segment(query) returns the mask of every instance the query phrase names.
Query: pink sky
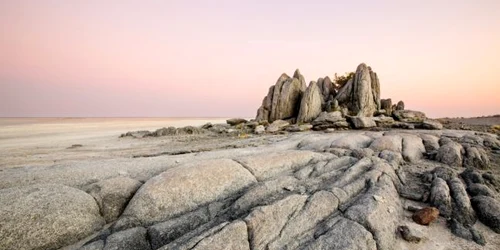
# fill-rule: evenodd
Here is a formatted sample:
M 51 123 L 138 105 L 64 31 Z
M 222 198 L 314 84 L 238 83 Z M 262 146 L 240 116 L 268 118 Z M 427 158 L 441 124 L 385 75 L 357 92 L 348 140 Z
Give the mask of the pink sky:
M 144 116 L 179 117 L 236 116 L 253 117 L 269 87 L 284 71 L 290 75 L 298 67 L 308 81 L 322 77 L 354 70 L 359 63 L 365 62 L 378 73 L 381 83 L 382 97 L 405 101 L 407 108 L 426 112 L 431 117 L 500 114 L 500 0 L 372 1 L 263 1 L 212 1 L 38 0 L 0 0 L 0 116 Z

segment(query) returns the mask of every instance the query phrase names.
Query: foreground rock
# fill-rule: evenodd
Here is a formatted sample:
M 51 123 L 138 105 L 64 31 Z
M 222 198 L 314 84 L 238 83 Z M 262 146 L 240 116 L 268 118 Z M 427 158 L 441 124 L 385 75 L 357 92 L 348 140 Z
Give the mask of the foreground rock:
M 163 221 L 193 210 L 199 206 L 219 199 L 223 199 L 239 192 L 255 182 L 255 178 L 251 173 L 238 163 L 232 160 L 223 159 L 221 160 L 213 160 L 188 164 L 171 169 L 147 181 L 138 191 L 132 199 L 124 212 L 125 217 L 131 217 L 140 221 L 144 225 L 149 225 L 158 222 Z
M 242 147 L 214 148 L 182 155 L 161 155 L 141 159 L 133 158 L 110 161 L 115 167 L 104 178 L 92 171 L 107 167 L 106 162 L 96 160 L 71 174 L 89 179 L 76 186 L 91 194 L 69 187 L 52 185 L 32 190 L 33 186 L 0 190 L 1 211 L 2 247 L 9 249 L 59 248 L 67 246 L 85 237 L 85 242 L 68 248 L 74 249 L 84 243 L 83 249 L 350 249 L 402 249 L 443 247 L 475 249 L 481 244 L 490 249 L 498 249 L 497 242 L 500 181 L 491 149 L 484 146 L 490 135 L 464 131 L 399 131 L 348 131 L 287 133 L 301 128 L 296 124 L 279 128 L 276 134 L 238 140 Z M 307 127 L 330 124 L 346 119 L 338 111 L 322 113 Z M 53 174 L 59 167 L 55 166 L 44 170 L 31 171 L 27 177 L 31 183 L 44 181 L 57 182 L 61 179 L 42 177 L 41 172 Z M 14 180 L 25 173 L 24 169 L 2 170 L 1 181 Z M 55 222 L 31 219 L 34 210 L 48 218 L 54 213 L 65 221 Z M 236 126 L 256 128 L 265 122 L 250 121 Z M 98 210 L 110 223 L 110 227 L 91 237 L 105 223 Z M 59 232 L 71 232 L 71 241 L 64 237 L 54 240 Z M 483 170 L 484 154 L 489 157 L 490 167 Z M 156 166 L 162 166 L 149 175 L 143 173 Z M 413 201 L 418 202 L 424 209 L 412 207 Z M 28 238 L 25 232 L 32 228 L 37 231 L 27 231 L 36 237 Z M 191 135 L 174 139 L 197 139 Z M 54 231 L 53 226 L 60 224 L 65 226 Z M 206 140 L 208 146 L 219 140 Z M 476 219 L 482 222 L 486 227 L 476 225 Z M 405 210 L 416 211 L 413 216 Z M 29 200 L 34 200 L 33 204 L 25 205 Z M 13 200 L 20 205 L 9 205 Z M 277 120 L 275 124 L 289 122 Z M 66 213 L 71 217 L 59 216 Z
M 88 193 L 94 197 L 98 204 L 101 212 L 107 223 L 116 220 L 120 216 L 124 209 L 127 204 L 137 190 L 142 184 L 138 181 L 125 177 L 117 177 L 95 183 L 91 185 L 86 188 Z
M 105 222 L 99 213 L 99 209 L 93 197 L 80 190 L 62 185 L 45 184 L 41 185 L 27 186 L 22 188 L 0 189 L 0 245 L 2 249 L 57 249 L 75 242 L 93 233 L 101 228 Z
M 426 207 L 428 208 L 424 208 L 417 211 L 413 214 L 412 219 L 417 223 L 423 225 L 428 225 L 437 219 L 439 215 L 439 211 L 437 208 L 431 207 Z

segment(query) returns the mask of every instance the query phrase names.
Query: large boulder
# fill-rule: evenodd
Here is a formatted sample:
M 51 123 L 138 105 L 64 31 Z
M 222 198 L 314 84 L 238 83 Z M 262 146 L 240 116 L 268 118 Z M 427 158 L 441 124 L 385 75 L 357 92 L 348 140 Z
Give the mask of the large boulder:
M 121 214 L 125 208 L 126 205 L 141 185 L 143 184 L 136 180 L 126 177 L 116 177 L 92 184 L 86 188 L 87 193 L 93 196 L 99 206 L 101 212 L 106 221 L 109 222 L 116 220 Z
M 381 109 L 385 110 L 387 115 L 391 115 L 393 110 L 392 109 L 392 101 L 389 97 L 389 99 L 381 99 Z
M 432 183 L 430 198 L 430 203 L 439 210 L 439 213 L 445 217 L 450 217 L 451 215 L 451 200 L 450 191 L 448 186 L 445 180 L 441 179 L 443 178 L 436 177 Z
M 193 210 L 201 206 L 219 199 L 223 199 L 236 194 L 245 188 L 255 183 L 256 179 L 249 171 L 235 161 L 227 159 L 220 159 L 218 160 L 209 160 L 201 162 L 194 162 L 170 169 L 157 176 L 150 179 L 139 189 L 125 210 L 123 216 L 128 216 L 136 218 L 144 225 L 148 225 L 173 218 L 179 215 Z
M 407 110 L 394 110 L 392 114 L 395 119 L 395 120 L 403 122 L 418 122 L 420 123 L 427 119 L 425 113 L 419 111 Z
M 92 196 L 80 190 L 63 185 L 49 184 L 41 184 L 17 188 L 12 188 L 0 190 L 0 248 L 5 249 L 58 249 L 64 246 L 69 245 L 97 231 L 105 224 L 105 220 L 99 215 L 99 208 Z
M 433 120 L 427 119 L 428 120 L 424 120 L 421 125 L 422 125 L 422 128 L 426 129 L 435 130 L 439 130 L 443 129 L 443 125 L 438 121 L 437 120 Z
M 421 138 L 417 136 L 413 135 L 405 134 L 401 137 L 403 137 L 402 146 L 402 154 L 405 160 L 409 162 L 416 162 L 420 160 L 423 156 L 423 153 L 425 153 L 425 147 Z
M 349 119 L 354 128 L 358 129 L 367 128 L 376 127 L 377 125 L 372 117 L 364 117 L 351 116 Z
M 472 207 L 471 202 L 467 194 L 465 187 L 459 178 L 452 178 L 448 183 L 452 200 L 452 216 L 459 222 L 464 225 L 472 226 L 476 221 L 476 216 Z
M 320 90 L 317 84 L 313 80 L 307 88 L 304 94 L 300 103 L 300 107 L 297 119 L 297 123 L 305 123 L 313 121 L 320 114 L 322 110 L 322 98 Z
M 316 82 L 320 91 L 322 98 L 323 103 L 321 104 L 325 105 L 326 103 L 330 98 L 330 96 L 335 96 L 335 90 L 334 85 L 330 78 L 327 76 L 324 78 L 319 78 L 317 82 Z
M 258 110 L 256 120 L 267 120 L 270 122 L 281 119 L 289 119 L 297 116 L 298 108 L 300 104 L 301 98 L 305 88 L 305 84 L 304 79 L 299 70 L 296 70 L 292 79 L 287 74 L 282 74 L 277 81 L 275 85 L 270 88 L 268 94 L 264 99 L 261 106 Z
M 357 68 L 354 78 L 349 80 L 339 91 L 335 98 L 338 102 L 340 106 L 346 106 L 353 115 L 360 116 L 372 116 L 380 107 L 380 86 L 378 78 L 375 72 L 372 71 L 366 64 L 362 63 Z
M 282 130 L 288 126 L 290 125 L 290 123 L 286 121 L 282 120 L 274 120 L 266 129 L 266 131 L 272 133 L 278 132 Z
M 234 126 L 239 124 L 249 122 L 245 119 L 241 118 L 232 118 L 227 120 L 226 119 L 226 123 L 232 126 Z
M 370 144 L 370 148 L 374 150 L 375 151 L 380 152 L 385 150 L 389 150 L 395 152 L 401 153 L 402 151 L 402 142 L 403 138 L 399 135 L 385 135 L 387 136 L 383 136 L 376 139 Z
M 477 213 L 479 220 L 489 227 L 494 231 L 500 235 L 500 202 L 491 197 L 484 196 L 480 196 L 476 196 L 471 199 L 472 205 Z
M 468 145 L 464 145 L 464 150 L 465 154 L 464 156 L 463 163 L 464 167 L 470 168 L 487 169 L 490 167 L 490 161 L 488 155 L 485 150 L 481 147 Z
M 405 105 L 403 101 L 400 101 L 396 104 L 395 109 L 396 110 L 405 110 Z
M 445 164 L 447 164 L 454 167 L 462 167 L 462 157 L 463 147 L 459 144 L 455 142 L 451 141 L 439 147 L 437 154 L 436 155 L 436 160 Z

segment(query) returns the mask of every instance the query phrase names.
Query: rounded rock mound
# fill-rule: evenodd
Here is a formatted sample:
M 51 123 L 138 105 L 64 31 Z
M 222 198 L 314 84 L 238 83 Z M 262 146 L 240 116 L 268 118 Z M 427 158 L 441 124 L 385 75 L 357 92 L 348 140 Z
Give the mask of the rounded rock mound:
M 99 208 L 92 196 L 80 190 L 63 185 L 53 184 L 42 184 L 17 188 L 12 188 L 0 190 L 0 248 L 5 249 L 57 249 L 75 242 L 93 233 L 101 228 L 106 223 L 99 213 Z

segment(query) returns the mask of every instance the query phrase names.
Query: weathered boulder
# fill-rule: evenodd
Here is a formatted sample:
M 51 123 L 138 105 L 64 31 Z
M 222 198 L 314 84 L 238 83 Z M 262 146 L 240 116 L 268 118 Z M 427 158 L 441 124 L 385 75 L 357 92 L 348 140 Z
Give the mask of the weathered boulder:
M 38 184 L 40 185 L 27 186 L 19 188 L 0 189 L 0 248 L 5 249 L 58 249 L 64 246 L 69 245 L 97 231 L 105 224 L 105 220 L 99 215 L 99 208 L 92 196 L 80 190 L 66 186 L 55 184 Z
M 264 126 L 263 125 L 259 125 L 255 127 L 254 132 L 256 134 L 261 134 L 265 133 L 266 130 Z
M 405 105 L 403 101 L 400 101 L 396 104 L 395 109 L 395 110 L 399 111 L 400 110 L 405 110 Z
M 450 189 L 450 193 L 452 198 L 452 216 L 463 225 L 467 225 L 472 226 L 476 221 L 476 217 L 469 198 L 463 184 L 459 178 L 452 178 L 448 183 Z
M 472 183 L 468 185 L 467 189 L 466 189 L 469 195 L 473 197 L 476 196 L 483 195 L 481 196 L 495 197 L 495 193 L 489 188 L 486 185 L 477 183 Z
M 136 180 L 126 177 L 116 177 L 92 184 L 86 188 L 86 192 L 93 196 L 99 206 L 101 212 L 107 223 L 116 220 L 121 214 L 125 208 L 126 205 L 141 185 L 143 184 Z
M 418 122 L 420 123 L 426 120 L 426 115 L 422 112 L 418 111 L 406 110 L 394 110 L 392 114 L 395 120 L 403 122 Z
M 226 120 L 227 124 L 231 125 L 232 126 L 238 125 L 239 124 L 249 122 L 245 119 L 241 118 L 233 118 Z
M 381 99 L 381 106 L 380 108 L 384 110 L 385 110 L 387 115 L 391 115 L 393 110 L 392 109 L 392 101 L 389 97 L 389 99 Z
M 372 234 L 360 224 L 348 219 L 343 218 L 341 215 L 328 221 L 329 228 L 323 234 L 322 230 L 315 239 L 306 247 L 303 249 L 312 250 L 324 250 L 331 249 L 348 250 L 352 249 L 363 250 L 376 250 L 377 246 Z
M 133 228 L 118 232 L 115 233 L 106 238 L 106 242 L 103 250 L 119 250 L 123 249 L 132 250 L 150 250 L 151 247 L 147 239 L 147 230 L 141 226 Z
M 287 74 L 282 74 L 274 86 L 270 87 L 268 94 L 264 99 L 261 106 L 258 110 L 256 119 L 257 121 L 264 120 L 271 122 L 276 120 L 293 118 L 297 116 L 298 109 L 305 86 L 304 79 L 299 70 L 297 68 L 292 79 Z
M 500 234 L 500 202 L 491 197 L 484 196 L 476 196 L 471 199 L 472 205 L 477 213 L 479 220 L 489 227 L 495 232 Z
M 314 118 L 313 125 L 319 123 L 324 123 L 328 122 L 332 123 L 340 121 L 344 121 L 346 120 L 342 117 L 342 113 L 339 111 L 336 111 L 332 112 L 321 112 L 315 120 Z
M 284 151 L 271 153 L 265 153 L 238 158 L 237 161 L 244 165 L 259 181 L 274 177 L 281 173 L 294 170 L 305 165 L 314 159 L 322 159 L 323 155 L 309 151 L 295 150 Z
M 318 86 L 315 82 L 311 82 L 307 88 L 304 94 L 300 103 L 300 107 L 297 118 L 298 123 L 310 122 L 314 120 L 321 113 L 322 109 L 322 98 L 320 90 Z
M 330 147 L 334 148 L 353 149 L 360 149 L 368 147 L 373 140 L 372 138 L 365 135 L 358 134 L 356 135 L 350 135 L 344 136 L 335 140 L 331 143 Z
M 388 150 L 401 153 L 402 151 L 402 137 L 398 135 L 387 135 L 376 139 L 371 143 L 370 148 L 374 150 L 379 152 L 384 150 Z
M 329 100 L 330 96 L 335 96 L 335 90 L 334 85 L 330 78 L 327 76 L 324 78 L 319 78 L 317 82 L 315 83 L 317 84 L 321 94 L 323 103 L 325 105 L 328 100 Z
M 445 144 L 440 147 L 436 155 L 436 160 L 445 164 L 447 164 L 454 167 L 462 167 L 462 153 L 463 149 L 461 145 L 455 142 L 450 141 L 450 142 Z
M 274 133 L 282 130 L 285 128 L 290 125 L 290 123 L 286 121 L 282 120 L 276 120 L 270 124 L 266 129 L 266 131 L 270 133 Z
M 480 184 L 484 184 L 485 182 L 481 173 L 474 168 L 469 167 L 460 174 L 460 176 L 468 186 L 469 186 L 475 183 Z
M 200 162 L 194 162 L 170 169 L 157 176 L 150 179 L 139 189 L 125 210 L 123 216 L 128 216 L 137 218 L 144 225 L 149 225 L 158 222 L 167 220 L 186 212 L 191 211 L 202 205 L 212 202 L 218 199 L 223 199 L 237 193 L 256 182 L 255 178 L 251 173 L 238 163 L 232 160 L 226 159 L 210 160 Z
M 417 211 L 412 215 L 412 219 L 417 223 L 421 225 L 429 225 L 429 224 L 437 219 L 439 215 L 439 211 L 437 208 L 433 207 L 427 207 L 421 209 Z
M 299 124 L 294 124 L 285 128 L 286 131 L 291 132 L 300 132 L 310 130 L 314 127 L 310 124 L 305 124 L 297 125 Z
M 357 68 L 354 78 L 349 80 L 339 91 L 335 98 L 341 106 L 347 107 L 354 115 L 368 117 L 373 115 L 380 107 L 380 86 L 378 78 L 375 72 L 372 71 L 366 64 L 362 63 Z
M 421 134 L 420 136 L 423 142 L 426 152 L 431 152 L 439 149 L 440 145 L 439 144 L 439 138 L 433 135 L 425 134 Z
M 346 119 L 342 117 L 342 113 L 338 111 L 333 111 L 335 112 L 321 112 L 317 118 L 311 123 L 313 125 L 313 129 L 316 130 L 324 130 L 330 128 L 345 128 L 349 127 L 349 125 L 346 120 Z
M 349 117 L 348 117 L 354 128 L 358 129 L 367 128 L 376 127 L 377 125 L 372 117 L 363 117 L 351 116 Z
M 392 117 L 388 117 L 383 115 L 375 117 L 372 118 L 374 122 L 375 121 L 377 127 L 385 127 L 390 128 L 395 122 L 395 121 Z
M 450 217 L 451 215 L 451 200 L 450 191 L 448 186 L 445 180 L 441 179 L 443 178 L 436 177 L 432 183 L 430 199 L 430 202 L 434 207 L 438 208 L 440 214 L 445 217 Z
M 443 125 L 439 122 L 440 121 L 427 119 L 423 121 L 421 125 L 422 127 L 422 128 L 426 129 L 435 130 L 439 130 L 443 129 Z
M 402 154 L 404 159 L 409 162 L 418 162 L 423 157 L 423 153 L 425 153 L 425 147 L 421 138 L 417 136 L 413 135 L 403 135 L 402 146 Z
M 483 148 L 477 146 L 465 145 L 464 148 L 465 153 L 464 157 L 463 162 L 464 167 L 470 168 L 469 167 L 481 169 L 488 169 L 490 164 L 490 161 L 488 156 L 486 152 Z

